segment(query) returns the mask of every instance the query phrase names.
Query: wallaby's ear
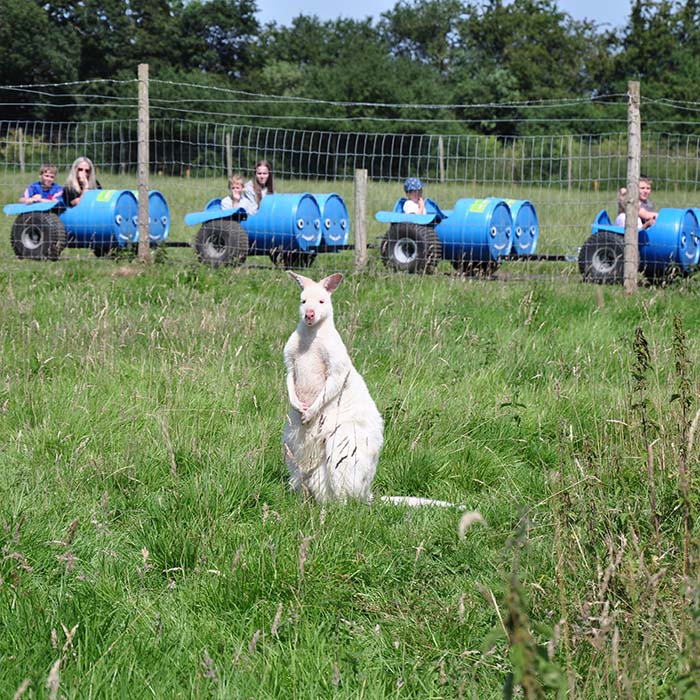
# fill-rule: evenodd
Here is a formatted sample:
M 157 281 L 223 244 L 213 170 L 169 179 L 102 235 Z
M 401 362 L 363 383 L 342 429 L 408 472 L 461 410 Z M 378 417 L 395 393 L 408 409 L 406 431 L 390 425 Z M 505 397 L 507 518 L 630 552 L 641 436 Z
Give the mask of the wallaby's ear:
M 290 276 L 299 286 L 303 290 L 308 284 L 313 283 L 313 280 L 302 275 L 300 275 L 290 270 L 288 272 Z
M 343 279 L 343 273 L 335 273 L 321 280 L 320 283 L 330 294 L 335 291 Z

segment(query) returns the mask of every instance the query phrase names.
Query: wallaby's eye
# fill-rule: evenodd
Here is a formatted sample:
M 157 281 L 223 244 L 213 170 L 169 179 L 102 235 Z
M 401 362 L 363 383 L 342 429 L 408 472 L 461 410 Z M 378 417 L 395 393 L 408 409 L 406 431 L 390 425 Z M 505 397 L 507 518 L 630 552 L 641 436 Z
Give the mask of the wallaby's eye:
M 301 303 L 304 304 L 306 303 L 306 300 L 305 299 L 301 299 Z
M 325 302 L 325 300 L 324 299 L 320 299 L 319 302 L 320 304 L 324 304 Z

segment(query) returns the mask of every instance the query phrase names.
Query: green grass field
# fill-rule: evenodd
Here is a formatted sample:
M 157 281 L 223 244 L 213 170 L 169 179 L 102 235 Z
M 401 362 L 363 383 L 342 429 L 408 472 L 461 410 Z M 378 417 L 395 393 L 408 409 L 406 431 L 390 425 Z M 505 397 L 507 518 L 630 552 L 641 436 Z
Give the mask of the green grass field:
M 448 499 L 479 511 L 484 518 L 459 536 L 460 511 L 434 508 L 413 509 L 381 504 L 318 507 L 289 492 L 280 443 L 286 408 L 281 348 L 296 324 L 298 290 L 282 270 L 247 268 L 213 271 L 192 262 L 149 266 L 84 257 L 49 264 L 6 257 L 0 275 L 2 331 L 0 411 L 0 698 L 450 698 L 549 697 L 559 692 L 573 698 L 697 697 L 700 634 L 697 505 L 698 285 L 694 278 L 626 297 L 621 289 L 582 285 L 575 276 L 504 283 L 446 276 L 350 275 L 335 294 L 336 322 L 386 421 L 385 442 L 374 491 Z

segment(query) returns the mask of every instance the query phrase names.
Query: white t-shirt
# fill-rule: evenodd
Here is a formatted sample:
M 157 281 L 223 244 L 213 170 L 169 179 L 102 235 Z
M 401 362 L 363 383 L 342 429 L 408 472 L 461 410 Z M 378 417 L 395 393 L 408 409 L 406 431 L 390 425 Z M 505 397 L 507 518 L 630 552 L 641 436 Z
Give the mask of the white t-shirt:
M 623 211 L 622 213 L 618 214 L 614 222 L 614 226 L 625 227 L 626 215 Z M 638 228 L 643 228 L 643 223 L 641 218 L 638 218 Z
M 407 199 L 403 205 L 403 212 L 409 214 L 420 214 L 420 208 L 418 203 Z
M 243 206 L 249 214 L 257 213 L 259 206 L 255 193 L 253 180 L 249 180 L 245 185 L 242 193 L 241 194 L 241 206 Z M 261 200 L 268 194 L 268 190 L 265 186 L 261 191 Z
M 242 208 L 249 214 L 255 213 L 250 209 L 252 209 L 251 204 L 249 200 L 244 200 L 242 196 L 240 200 L 237 207 L 235 207 L 231 196 L 227 196 L 221 200 L 221 208 L 225 210 L 227 209 Z

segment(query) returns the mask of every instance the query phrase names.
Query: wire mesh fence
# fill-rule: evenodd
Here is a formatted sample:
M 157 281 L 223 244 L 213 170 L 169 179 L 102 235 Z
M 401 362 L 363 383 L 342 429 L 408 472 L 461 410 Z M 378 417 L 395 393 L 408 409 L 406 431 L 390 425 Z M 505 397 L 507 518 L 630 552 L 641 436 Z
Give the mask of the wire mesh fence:
M 394 130 L 385 121 L 382 132 L 354 131 L 280 126 L 279 116 L 266 120 L 264 115 L 234 117 L 211 111 L 210 104 L 221 95 L 213 91 L 200 111 L 194 103 L 173 116 L 173 106 L 153 99 L 148 129 L 150 142 L 150 187 L 161 192 L 169 205 L 169 242 L 184 247 L 172 260 L 187 260 L 193 252 L 184 246 L 194 240 L 196 228 L 185 224 L 185 214 L 202 210 L 210 199 L 227 195 L 227 177 L 235 171 L 250 179 L 256 162 L 263 158 L 272 164 L 277 193 L 335 193 L 345 201 L 350 217 L 350 246 L 358 223 L 352 219 L 356 209 L 354 175 L 360 169 L 368 173 L 365 207 L 367 238 L 372 246 L 387 230 L 375 217 L 375 212 L 392 210 L 403 193 L 403 179 L 410 176 L 423 180 L 424 194 L 449 212 L 460 199 L 491 197 L 530 201 L 536 209 L 539 223 L 538 253 L 573 257 L 591 230 L 591 225 L 600 209 L 609 209 L 614 219 L 617 189 L 625 183 L 627 170 L 627 133 L 624 123 L 615 118 L 625 97 L 601 103 L 600 110 L 610 110 L 610 123 L 618 128 L 600 133 L 598 124 L 591 124 L 591 131 L 565 134 L 499 136 L 470 133 L 471 124 L 464 123 L 460 134 L 452 122 L 440 133 L 440 123 L 414 123 L 416 133 L 407 133 L 405 119 L 397 120 Z M 138 161 L 138 103 L 134 100 L 118 103 L 118 117 L 86 121 L 0 121 L 0 193 L 4 203 L 16 202 L 27 183 L 36 179 L 42 162 L 55 163 L 61 183 L 75 157 L 86 154 L 96 165 L 103 188 L 136 190 Z M 689 130 L 666 132 L 667 122 L 644 124 L 642 147 L 642 172 L 654 178 L 653 200 L 657 206 L 692 207 L 699 205 L 698 189 L 700 137 Z M 1 217 L 0 257 L 12 257 L 11 236 L 12 216 Z M 93 114 L 103 108 L 115 113 L 113 96 L 94 94 L 89 99 Z M 353 267 L 353 255 L 339 256 L 332 265 Z

